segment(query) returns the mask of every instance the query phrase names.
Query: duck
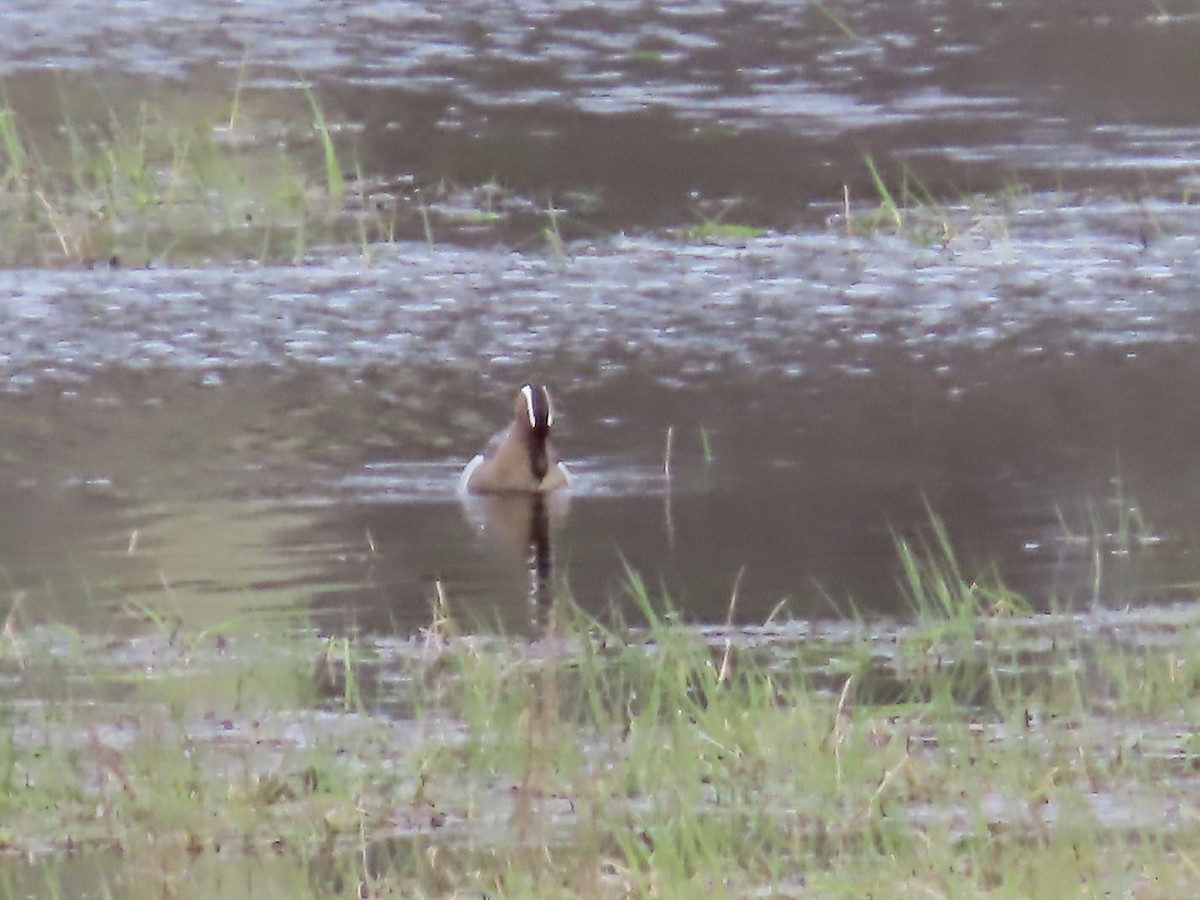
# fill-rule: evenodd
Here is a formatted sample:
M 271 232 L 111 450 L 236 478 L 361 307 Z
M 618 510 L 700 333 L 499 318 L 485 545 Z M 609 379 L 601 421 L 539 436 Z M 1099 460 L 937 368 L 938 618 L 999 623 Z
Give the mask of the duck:
M 543 386 L 527 382 L 517 391 L 514 407 L 514 419 L 508 427 L 494 436 L 485 448 L 468 463 L 460 478 L 460 492 L 473 494 L 516 493 L 545 495 L 567 486 L 570 479 L 566 468 L 557 460 L 548 439 L 553 421 L 553 409 L 549 391 Z

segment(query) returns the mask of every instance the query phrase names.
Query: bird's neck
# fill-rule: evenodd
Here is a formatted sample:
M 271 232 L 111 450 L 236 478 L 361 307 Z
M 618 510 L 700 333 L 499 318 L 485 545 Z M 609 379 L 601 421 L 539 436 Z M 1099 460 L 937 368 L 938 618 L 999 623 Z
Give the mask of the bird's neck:
M 547 474 L 549 467 L 549 461 L 546 434 L 534 432 L 530 434 L 529 445 L 530 468 L 535 480 L 540 483 Z

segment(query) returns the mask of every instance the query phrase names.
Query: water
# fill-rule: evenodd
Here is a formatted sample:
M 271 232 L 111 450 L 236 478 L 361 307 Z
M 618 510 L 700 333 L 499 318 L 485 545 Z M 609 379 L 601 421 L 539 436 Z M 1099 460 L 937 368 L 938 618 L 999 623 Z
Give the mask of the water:
M 897 238 L 850 239 L 834 234 L 767 237 L 730 247 L 618 238 L 575 247 L 567 260 L 450 247 L 386 252 L 369 268 L 340 260 L 294 269 L 110 272 L 4 273 L 0 289 L 17 299 L 4 322 L 4 444 L 9 454 L 8 520 L 1 539 L 11 577 L 62 617 L 110 616 L 113 604 L 131 597 L 208 624 L 253 609 L 306 609 L 324 625 L 415 629 L 439 586 L 471 618 L 519 629 L 537 620 L 525 543 L 463 504 L 455 491 L 458 469 L 507 418 L 517 384 L 535 376 L 554 388 L 559 449 L 578 475 L 567 510 L 550 521 L 554 579 L 594 609 L 620 598 L 626 564 L 666 587 L 691 617 L 722 621 L 736 581 L 739 620 L 760 621 L 783 599 L 800 616 L 833 616 L 849 598 L 866 612 L 902 612 L 892 538 L 924 523 L 926 503 L 942 515 L 970 561 L 998 560 L 1007 578 L 1037 601 L 1091 601 L 1092 556 L 1073 547 L 1066 529 L 1116 528 L 1114 478 L 1151 521 L 1144 535 L 1184 540 L 1191 528 L 1195 387 L 1195 238 L 1183 233 L 1147 247 L 1094 225 L 1086 253 L 1044 221 L 1013 221 L 1005 239 L 925 248 Z M 1160 548 L 1139 555 L 1139 590 L 1194 578 L 1190 556 Z M 1130 585 L 1117 579 L 1103 598 L 1125 603 Z M 672 479 L 662 475 L 668 426 L 672 429 Z
M 54 128 L 69 94 L 86 82 L 118 96 L 230 96 L 241 83 L 246 117 L 305 117 L 307 82 L 370 183 L 400 192 L 450 184 L 442 203 L 500 215 L 438 228 L 435 241 L 375 247 L 370 258 L 317 249 L 302 267 L 0 272 L 1 561 L 25 615 L 117 629 L 129 600 L 205 625 L 254 612 L 304 612 L 324 627 L 414 630 L 439 590 L 479 627 L 530 628 L 548 595 L 565 588 L 591 609 L 621 601 L 628 566 L 669 591 L 691 619 L 723 622 L 737 584 L 737 621 L 762 621 L 782 600 L 801 617 L 903 613 L 893 541 L 942 514 L 969 570 L 991 561 L 1038 605 L 1172 598 L 1198 575 L 1188 547 L 1195 531 L 1197 214 L 1189 202 L 1200 138 L 1194 18 L 1136 6 L 1100 10 L 1090 3 L 851 3 L 835 9 L 782 3 L 487 4 L 224 2 L 196 8 L 96 1 L 85 5 L 9 3 L 0 53 L 11 102 L 29 122 Z M 567 508 L 549 517 L 541 582 L 531 567 L 527 517 L 465 507 L 453 490 L 459 468 L 506 419 L 514 389 L 529 378 L 550 384 L 559 409 L 558 447 L 579 475 Z M 845 234 L 844 197 L 864 210 L 879 202 L 864 157 L 871 156 L 887 180 L 938 202 L 902 236 Z M 766 227 L 762 236 L 718 243 L 667 237 L 662 231 L 717 220 Z M 538 236 L 550 204 L 564 209 L 565 257 L 548 251 Z M 1098 534 L 1106 566 L 1097 592 L 1092 551 L 1076 538 Z M 672 477 L 662 474 L 670 428 Z

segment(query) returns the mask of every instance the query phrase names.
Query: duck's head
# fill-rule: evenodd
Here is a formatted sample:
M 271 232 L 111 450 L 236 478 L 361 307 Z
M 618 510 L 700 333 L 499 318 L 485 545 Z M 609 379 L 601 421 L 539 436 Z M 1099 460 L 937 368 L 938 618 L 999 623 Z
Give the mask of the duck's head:
M 543 385 L 525 384 L 520 389 L 516 402 L 516 420 L 525 426 L 531 434 L 543 439 L 548 436 L 553 420 L 553 413 L 550 395 Z
M 553 421 L 553 411 L 550 395 L 544 386 L 532 384 L 524 384 L 518 392 L 515 410 L 515 422 L 522 433 L 526 435 L 530 449 L 530 460 L 531 470 L 536 480 L 540 482 L 545 476 L 550 466 L 546 450 L 546 443 Z

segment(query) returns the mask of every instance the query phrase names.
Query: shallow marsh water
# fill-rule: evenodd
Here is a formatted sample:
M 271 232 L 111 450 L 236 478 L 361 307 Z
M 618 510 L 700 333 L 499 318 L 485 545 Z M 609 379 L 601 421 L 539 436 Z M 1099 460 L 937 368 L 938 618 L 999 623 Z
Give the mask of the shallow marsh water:
M 17 632 L 47 622 L 137 641 L 149 615 L 194 630 L 252 621 L 291 632 L 298 619 L 328 634 L 357 633 L 369 648 L 418 633 L 438 592 L 478 630 L 536 634 L 548 596 L 567 590 L 589 611 L 625 602 L 629 568 L 665 587 L 690 622 L 725 623 L 760 625 L 782 600 L 800 620 L 906 617 L 894 539 L 926 527 L 930 508 L 943 516 L 968 576 L 989 564 L 1036 605 L 1084 609 L 1080 630 L 1107 627 L 1104 608 L 1192 599 L 1200 574 L 1200 469 L 1194 449 L 1200 436 L 1200 213 L 1193 206 L 1200 135 L 1195 13 L 1169 4 L 866 2 L 803 8 L 791 3 L 370 3 L 50 4 L 6 4 L 0 58 L 8 101 L 21 119 L 47 135 L 111 105 L 117 118 L 144 100 L 181 110 L 224 108 L 237 91 L 246 130 L 221 139 L 317 160 L 302 83 L 314 85 L 345 159 L 362 169 L 362 205 L 396 211 L 393 244 L 311 247 L 300 265 L 0 271 L 0 558 Z M 531 571 L 528 521 L 462 503 L 454 491 L 458 469 L 506 418 L 515 386 L 533 377 L 552 386 L 560 450 L 578 477 L 568 508 L 550 515 L 550 579 Z M 96 880 L 89 860 L 48 876 L 43 863 L 12 873 L 9 893 L 34 893 L 49 879 L 66 895 L 86 895 Z M 261 893 L 261 867 L 203 857 L 221 894 Z M 865 222 L 881 200 L 865 159 L 923 207 Z M 28 710 L 55 705 L 9 657 L 5 689 Z M 1100 797 L 1117 823 L 1141 822 L 1141 808 Z M 385 676 L 371 711 L 398 722 Z M 1162 739 L 1189 766 L 1186 726 Z M 1154 629 L 1131 626 L 1136 646 L 1155 647 Z M 315 872 L 313 893 L 339 890 Z M 288 739 L 321 731 L 307 719 Z M 672 477 L 662 474 L 670 428 Z M 103 666 L 121 662 L 117 637 Z
M 262 1 L 192 9 L 92 4 L 92 16 L 54 4 L 10 4 L 2 54 L 12 109 L 48 132 L 106 86 L 115 112 L 140 95 L 186 109 L 242 85 L 241 115 L 261 142 L 292 141 L 307 107 L 296 78 L 312 81 L 341 142 L 379 191 L 431 197 L 435 242 L 379 245 L 366 257 L 315 251 L 302 267 L 10 272 L 0 275 L 6 518 L 0 560 L 37 609 L 102 625 L 112 600 L 130 595 L 204 618 L 264 608 L 315 611 L 325 624 L 414 628 L 437 584 L 481 621 L 528 622 L 526 561 L 483 537 L 452 494 L 453 472 L 505 419 L 512 390 L 529 377 L 549 383 L 559 404 L 561 452 L 581 473 L 569 515 L 553 527 L 554 582 L 596 607 L 619 593 L 626 562 L 664 584 L 696 620 L 719 620 L 740 577 L 739 618 L 759 620 L 785 598 L 797 615 L 829 615 L 831 596 L 873 612 L 898 610 L 892 532 L 918 528 L 932 505 L 971 559 L 993 561 L 1038 603 L 1092 600 L 1093 562 L 1074 557 L 1067 530 L 1114 530 L 1123 517 L 1106 505 L 1119 493 L 1150 519 L 1141 536 L 1183 542 L 1192 531 L 1197 216 L 1190 205 L 1200 117 L 1188 38 L 1198 23 L 1167 8 L 1096 11 L 1090 4 L 925 4 L 919 14 L 876 2 L 798 11 L 792 4 L 514 4 L 473 8 L 381 3 L 347 7 Z M 901 236 L 845 234 L 843 185 L 858 210 L 879 199 L 862 158 L 869 153 L 894 189 L 909 177 L 934 205 L 910 211 Z M 1115 601 L 1196 578 L 1188 556 L 1158 549 L 1107 590 Z M 725 243 L 662 237 L 658 229 L 730 222 L 785 230 Z M 538 237 L 553 203 L 565 238 L 590 235 L 558 253 Z M 1113 42 L 1123 46 L 1120 91 L 1107 75 Z M 673 433 L 672 483 L 661 476 L 668 427 Z M 400 218 L 399 236 L 423 228 Z
M 1090 602 L 1095 561 L 1074 549 L 1070 532 L 1118 531 L 1118 494 L 1148 518 L 1132 537 L 1164 541 L 1113 562 L 1145 583 L 1107 582 L 1102 599 L 1119 603 L 1197 578 L 1186 540 L 1194 534 L 1196 365 L 1195 242 L 1181 210 L 1172 234 L 1147 247 L 1106 229 L 1096 208 L 1014 215 L 1002 239 L 967 232 L 945 246 L 923 247 L 896 237 L 767 236 L 728 247 L 626 238 L 576 246 L 565 260 L 508 252 L 406 246 L 381 252 L 370 268 L 335 260 L 279 269 L 0 273 L 0 286 L 12 299 L 3 330 L 8 391 L 3 427 L 10 472 L 5 555 L 12 580 L 69 619 L 106 615 L 107 599 L 130 596 L 203 618 L 265 608 L 311 609 L 326 624 L 410 629 L 425 620 L 436 583 L 469 613 L 517 627 L 529 621 L 527 549 L 489 540 L 455 492 L 458 467 L 506 419 L 516 384 L 531 376 L 552 384 L 559 409 L 558 445 L 578 475 L 567 513 L 552 520 L 553 571 L 585 605 L 600 609 L 620 593 L 625 563 L 664 583 L 690 617 L 720 622 L 740 572 L 739 619 L 760 621 L 784 598 L 800 616 L 837 614 L 830 595 L 872 612 L 902 613 L 892 535 L 922 526 L 928 505 L 945 517 L 968 562 L 997 561 L 1006 577 L 1040 604 Z M 1057 234 L 1094 215 L 1087 247 Z M 672 428 L 672 478 L 662 475 L 668 427 Z M 1107 220 L 1119 221 L 1133 210 L 1112 202 Z M 86 587 L 90 609 L 68 601 Z

